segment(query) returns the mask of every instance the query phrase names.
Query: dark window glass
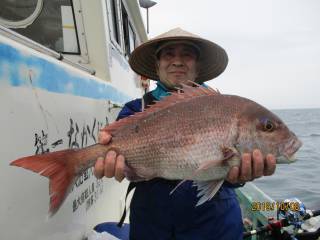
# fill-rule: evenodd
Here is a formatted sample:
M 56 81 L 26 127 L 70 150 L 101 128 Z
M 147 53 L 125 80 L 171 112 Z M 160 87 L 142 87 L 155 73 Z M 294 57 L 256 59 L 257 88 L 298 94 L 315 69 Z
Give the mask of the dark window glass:
M 111 25 L 112 29 L 112 34 L 115 41 L 120 45 L 119 28 L 119 24 L 118 26 L 119 20 L 117 10 L 116 0 L 110 0 L 111 8 L 111 13 L 112 21 Z
M 38 0 L 22 0 L 24 1 L 18 0 L 1 0 L 0 15 L 0 17 L 6 20 L 15 21 L 20 21 L 25 19 L 31 15 L 35 10 L 37 3 Z
M 123 4 L 122 5 L 122 23 L 123 27 L 124 41 L 125 46 L 124 47 L 125 53 L 126 55 L 130 55 L 130 50 L 129 33 L 129 22 L 128 15 Z
M 124 37 L 125 49 L 125 53 L 128 57 L 134 49 L 135 47 L 135 34 L 133 29 L 130 23 L 128 15 L 125 8 L 123 4 L 122 5 L 122 20 Z
M 74 14 L 71 0 L 44 0 L 42 10 L 40 14 L 32 24 L 24 28 L 11 29 L 45 46 L 58 52 L 76 54 L 80 54 L 79 44 L 78 42 L 76 30 Z M 0 16 L 8 20 L 12 20 L 29 17 L 27 15 L 33 13 L 37 1 L 25 0 L 15 0 L 16 4 L 8 4 L 8 8 L 11 11 L 0 11 L 0 15 L 4 12 L 6 13 Z M 5 10 L 6 6 L 1 3 L 1 8 Z M 10 0 L 0 0 L 5 1 L 8 3 L 13 1 Z M 24 11 L 24 7 L 26 7 Z

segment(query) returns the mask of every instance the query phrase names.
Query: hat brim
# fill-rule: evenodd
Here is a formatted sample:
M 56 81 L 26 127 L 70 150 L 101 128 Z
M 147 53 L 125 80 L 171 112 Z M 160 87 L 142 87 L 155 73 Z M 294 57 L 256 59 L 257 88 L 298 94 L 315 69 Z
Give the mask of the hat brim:
M 204 82 L 212 79 L 220 75 L 225 69 L 228 63 L 228 57 L 226 52 L 223 48 L 216 44 L 210 41 L 200 38 L 184 36 L 179 36 L 173 37 L 158 38 L 147 42 L 141 45 L 134 50 L 130 56 L 129 63 L 132 69 L 137 73 L 146 77 L 150 79 L 156 80 L 160 79 L 156 71 L 156 58 L 155 53 L 159 45 L 164 42 L 171 41 L 176 41 L 181 40 L 186 41 L 190 41 L 194 43 L 199 46 L 200 52 L 200 56 L 198 60 L 198 75 L 195 81 L 200 84 Z

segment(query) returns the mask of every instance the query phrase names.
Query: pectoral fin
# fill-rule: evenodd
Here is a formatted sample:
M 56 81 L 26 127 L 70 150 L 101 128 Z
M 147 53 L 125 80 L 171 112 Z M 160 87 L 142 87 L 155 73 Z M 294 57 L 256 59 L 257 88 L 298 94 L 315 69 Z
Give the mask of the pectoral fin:
M 223 154 L 223 158 L 220 160 L 212 160 L 203 162 L 196 171 L 195 174 L 196 175 L 201 173 L 201 171 L 206 170 L 210 168 L 213 168 L 217 166 L 220 166 L 226 163 L 234 157 L 238 155 L 236 151 L 236 150 L 232 149 L 234 148 L 221 147 L 221 150 Z
M 196 206 L 198 206 L 212 199 L 218 191 L 222 185 L 224 181 L 223 179 L 221 180 L 202 181 L 194 181 L 194 186 L 196 186 L 199 192 L 197 196 L 198 197 L 200 198 L 197 203 Z
M 208 170 L 208 169 L 223 165 L 224 164 L 228 162 L 228 160 L 232 159 L 233 157 L 237 155 L 237 153 L 231 148 L 222 148 L 223 155 L 223 159 L 219 160 L 214 160 L 206 161 L 201 164 L 200 165 L 197 170 L 195 170 L 193 174 L 189 177 L 181 181 L 170 193 L 171 194 L 175 192 L 185 181 L 189 180 L 194 179 L 204 171 Z M 201 183 L 211 183 L 213 187 L 213 184 L 217 181 L 212 181 L 208 182 L 197 182 L 202 184 L 199 185 L 202 186 L 204 185 Z M 219 185 L 216 191 L 218 191 L 221 185 Z M 209 200 L 213 197 L 216 192 L 215 192 L 211 198 Z M 221 184 L 223 183 L 223 179 L 222 182 Z

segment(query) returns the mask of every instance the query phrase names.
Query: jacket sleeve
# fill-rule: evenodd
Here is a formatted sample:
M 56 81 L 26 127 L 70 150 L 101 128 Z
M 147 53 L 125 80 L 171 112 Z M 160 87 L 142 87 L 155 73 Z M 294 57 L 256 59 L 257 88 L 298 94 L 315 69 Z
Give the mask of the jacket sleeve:
M 123 118 L 127 117 L 136 113 L 137 112 L 141 112 L 141 108 L 142 104 L 141 103 L 141 99 L 135 99 L 125 104 L 121 111 L 120 111 L 116 120 L 117 121 Z

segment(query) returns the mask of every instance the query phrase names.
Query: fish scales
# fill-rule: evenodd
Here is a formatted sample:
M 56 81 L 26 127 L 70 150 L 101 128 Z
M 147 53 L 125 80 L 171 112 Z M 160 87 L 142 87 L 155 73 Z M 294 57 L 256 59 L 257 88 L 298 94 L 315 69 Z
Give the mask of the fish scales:
M 215 96 L 204 96 L 195 98 L 191 101 L 179 103 L 155 113 L 136 123 L 136 127 L 127 127 L 116 132 L 113 138 L 113 144 L 120 149 L 126 158 L 127 163 L 139 174 L 145 176 L 149 175 L 159 177 L 165 177 L 171 179 L 178 179 L 182 177 L 190 177 L 203 161 L 216 160 L 221 159 L 221 151 L 220 147 L 232 144 L 231 136 L 226 135 L 227 129 L 231 129 L 233 112 L 227 110 L 224 102 L 229 101 L 222 95 Z

